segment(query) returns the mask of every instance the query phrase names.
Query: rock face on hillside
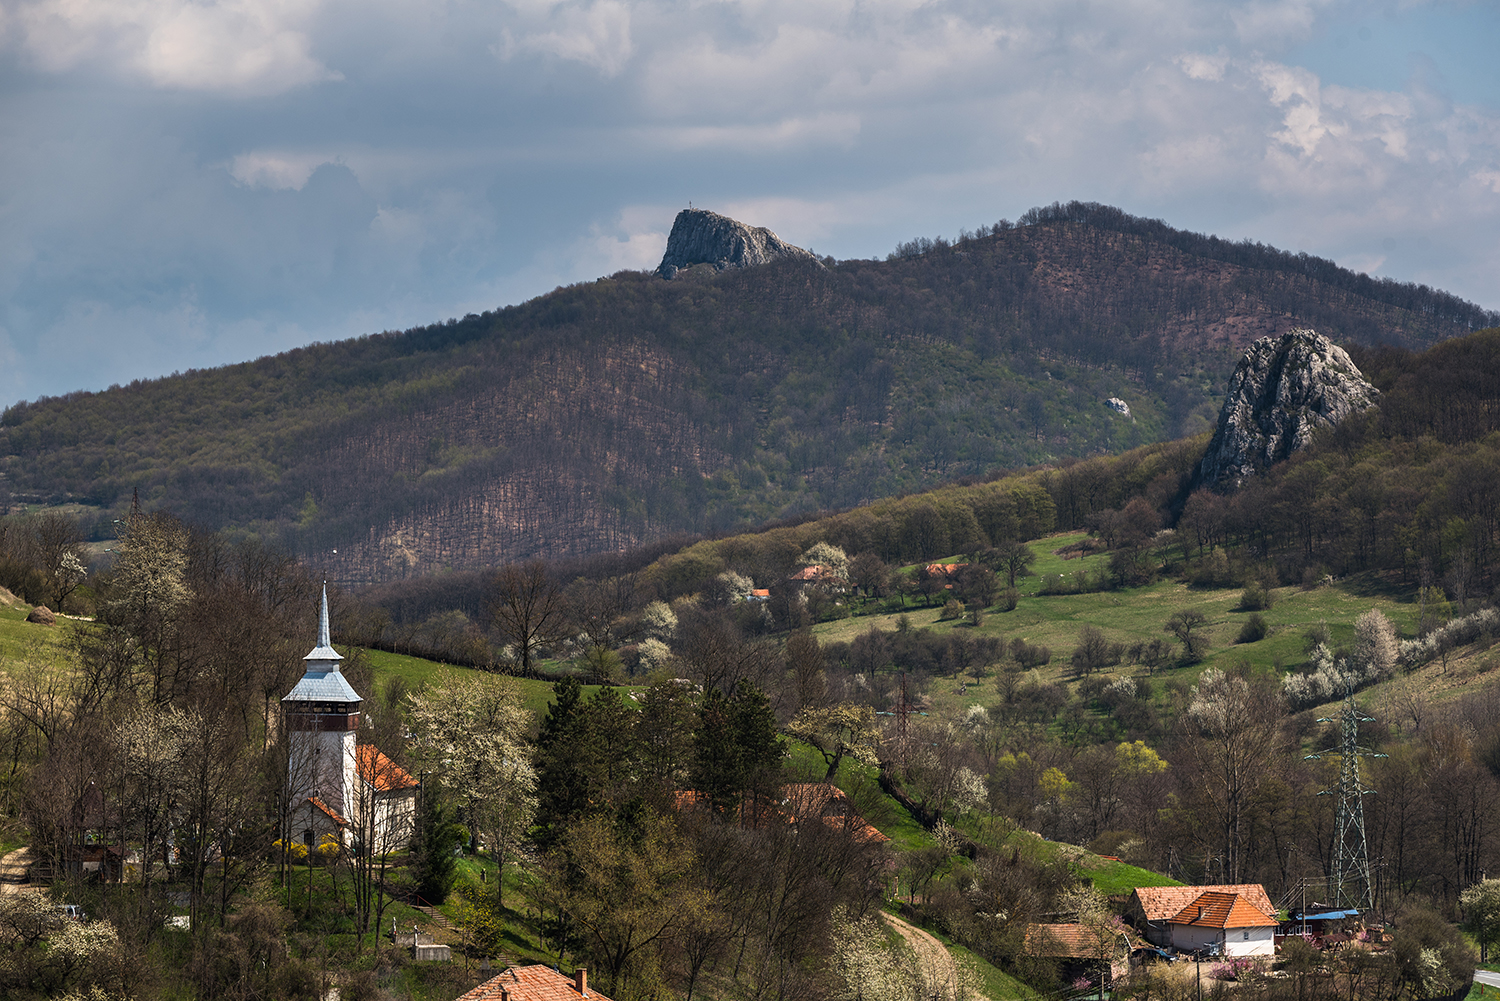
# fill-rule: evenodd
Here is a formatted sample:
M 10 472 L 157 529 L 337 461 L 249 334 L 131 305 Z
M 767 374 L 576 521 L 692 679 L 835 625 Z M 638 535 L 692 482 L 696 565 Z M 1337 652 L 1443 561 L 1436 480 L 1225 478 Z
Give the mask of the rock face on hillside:
M 1266 337 L 1255 342 L 1239 363 L 1229 383 L 1228 393 L 1213 437 L 1194 477 L 1194 486 L 1209 485 L 1221 490 L 1235 490 L 1249 477 L 1307 445 L 1317 429 L 1331 426 L 1374 405 L 1378 391 L 1367 381 L 1345 351 L 1311 329 L 1295 329 L 1279 337 Z
M 758 266 L 783 257 L 798 257 L 814 260 L 813 254 L 783 241 L 768 229 L 748 226 L 733 219 L 703 209 L 685 209 L 678 213 L 668 239 L 666 251 L 656 273 L 669 280 L 681 269 L 696 264 L 710 264 L 717 270 Z

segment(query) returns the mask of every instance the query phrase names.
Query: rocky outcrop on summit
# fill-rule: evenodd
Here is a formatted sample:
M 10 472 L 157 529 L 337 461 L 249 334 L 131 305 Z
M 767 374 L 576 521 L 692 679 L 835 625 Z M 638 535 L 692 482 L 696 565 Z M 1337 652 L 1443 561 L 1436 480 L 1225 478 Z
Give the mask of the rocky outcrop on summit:
M 748 226 L 733 219 L 703 209 L 685 209 L 678 213 L 668 239 L 666 251 L 656 273 L 669 280 L 681 269 L 696 264 L 710 264 L 717 270 L 758 266 L 783 257 L 797 257 L 816 260 L 810 252 L 785 242 L 768 229 Z
M 1215 433 L 1194 477 L 1193 487 L 1209 485 L 1222 490 L 1236 489 L 1249 477 L 1307 445 L 1317 429 L 1335 425 L 1347 417 L 1373 406 L 1379 393 L 1366 379 L 1345 351 L 1311 329 L 1295 329 L 1279 337 L 1266 337 L 1254 342 L 1232 375 Z

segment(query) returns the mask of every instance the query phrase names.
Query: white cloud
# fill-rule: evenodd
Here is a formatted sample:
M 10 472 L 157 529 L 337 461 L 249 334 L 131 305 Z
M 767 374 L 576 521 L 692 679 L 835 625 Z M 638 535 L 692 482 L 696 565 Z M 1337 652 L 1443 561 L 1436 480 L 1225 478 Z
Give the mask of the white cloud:
M 482 310 L 620 269 L 655 267 L 675 212 L 690 199 L 836 257 L 880 256 L 902 238 L 946 233 L 1068 198 L 1103 201 L 1183 227 L 1252 239 L 1451 289 L 1493 307 L 1500 262 L 1500 110 L 1454 103 L 1425 70 L 1388 89 L 1360 88 L 1302 65 L 1290 54 L 1338 17 L 1367 16 L 1354 0 L 1007 0 L 510 0 L 498 4 L 398 0 L 0 0 L 0 50 L 28 98 L 9 103 L 0 141 L 0 341 L 33 376 L 9 375 L 25 396 L 111 382 L 120 366 L 203 364 L 280 348 L 288 337 L 326 338 Z M 90 337 L 113 326 L 125 355 L 93 357 Z M 58 346 L 70 364 L 44 367 L 42 341 Z
M 1282 44 L 1306 38 L 1313 29 L 1318 8 L 1328 5 L 1304 0 L 1254 0 L 1230 10 L 1228 16 L 1233 23 L 1240 41 L 1255 46 Z
M 861 124 L 859 116 L 849 113 L 828 112 L 810 117 L 794 117 L 768 123 L 746 123 L 717 126 L 685 126 L 653 127 L 643 131 L 643 138 L 668 148 L 680 150 L 706 148 L 768 150 L 811 143 L 847 146 L 859 135 Z
M 141 78 L 160 88 L 249 96 L 276 94 L 308 84 L 342 77 L 312 56 L 306 24 L 317 9 L 317 0 L 126 0 L 23 0 L 11 5 L 8 18 L 25 51 L 47 72 L 58 73 L 100 65 Z
M 301 190 L 315 169 L 322 164 L 337 162 L 337 158 L 318 153 L 274 152 L 257 151 L 236 155 L 229 168 L 232 176 L 243 185 L 279 190 Z
M 504 59 L 520 51 L 534 51 L 585 64 L 607 77 L 617 77 L 626 66 L 634 50 L 631 32 L 631 8 L 619 0 L 597 0 L 585 7 L 568 6 L 549 12 L 550 30 L 535 30 L 514 34 L 507 30 L 494 51 Z
M 1191 79 L 1216 82 L 1222 80 L 1230 58 L 1222 47 L 1218 53 L 1212 56 L 1200 53 L 1189 53 L 1178 56 L 1176 61 Z

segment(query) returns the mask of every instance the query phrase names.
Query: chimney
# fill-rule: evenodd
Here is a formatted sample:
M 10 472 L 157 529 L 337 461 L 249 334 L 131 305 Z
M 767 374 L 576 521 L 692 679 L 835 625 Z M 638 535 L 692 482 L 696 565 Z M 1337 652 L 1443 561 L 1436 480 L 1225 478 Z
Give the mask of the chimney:
M 582 996 L 587 996 L 587 969 L 580 967 L 575 970 L 574 979 L 575 987 L 578 993 Z
M 509 991 L 503 984 L 500 989 L 500 1001 L 509 1001 Z

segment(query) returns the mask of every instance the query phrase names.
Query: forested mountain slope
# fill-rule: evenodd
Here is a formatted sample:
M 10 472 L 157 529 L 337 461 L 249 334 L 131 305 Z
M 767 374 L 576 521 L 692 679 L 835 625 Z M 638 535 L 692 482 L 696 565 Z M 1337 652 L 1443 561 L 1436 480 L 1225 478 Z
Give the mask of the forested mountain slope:
M 1186 233 L 1102 207 L 1075 204 L 1030 212 L 1017 227 L 1003 222 L 955 242 L 914 240 L 885 261 L 787 261 L 723 274 L 693 267 L 669 281 L 635 271 L 554 291 L 522 305 L 423 328 L 304 348 L 254 362 L 12 406 L 0 419 L 0 484 L 16 501 L 93 503 L 106 526 L 138 490 L 142 501 L 209 528 L 237 527 L 318 556 L 319 569 L 340 580 L 370 581 L 541 555 L 559 557 L 622 549 L 674 534 L 722 531 L 811 510 L 843 507 L 1005 467 L 1116 450 L 1207 430 L 1225 377 L 1245 344 L 1261 336 L 1309 325 L 1337 341 L 1421 347 L 1496 321 L 1495 315 L 1426 287 L 1372 281 L 1317 259 Z M 1109 396 L 1129 403 L 1128 418 L 1104 405 Z

